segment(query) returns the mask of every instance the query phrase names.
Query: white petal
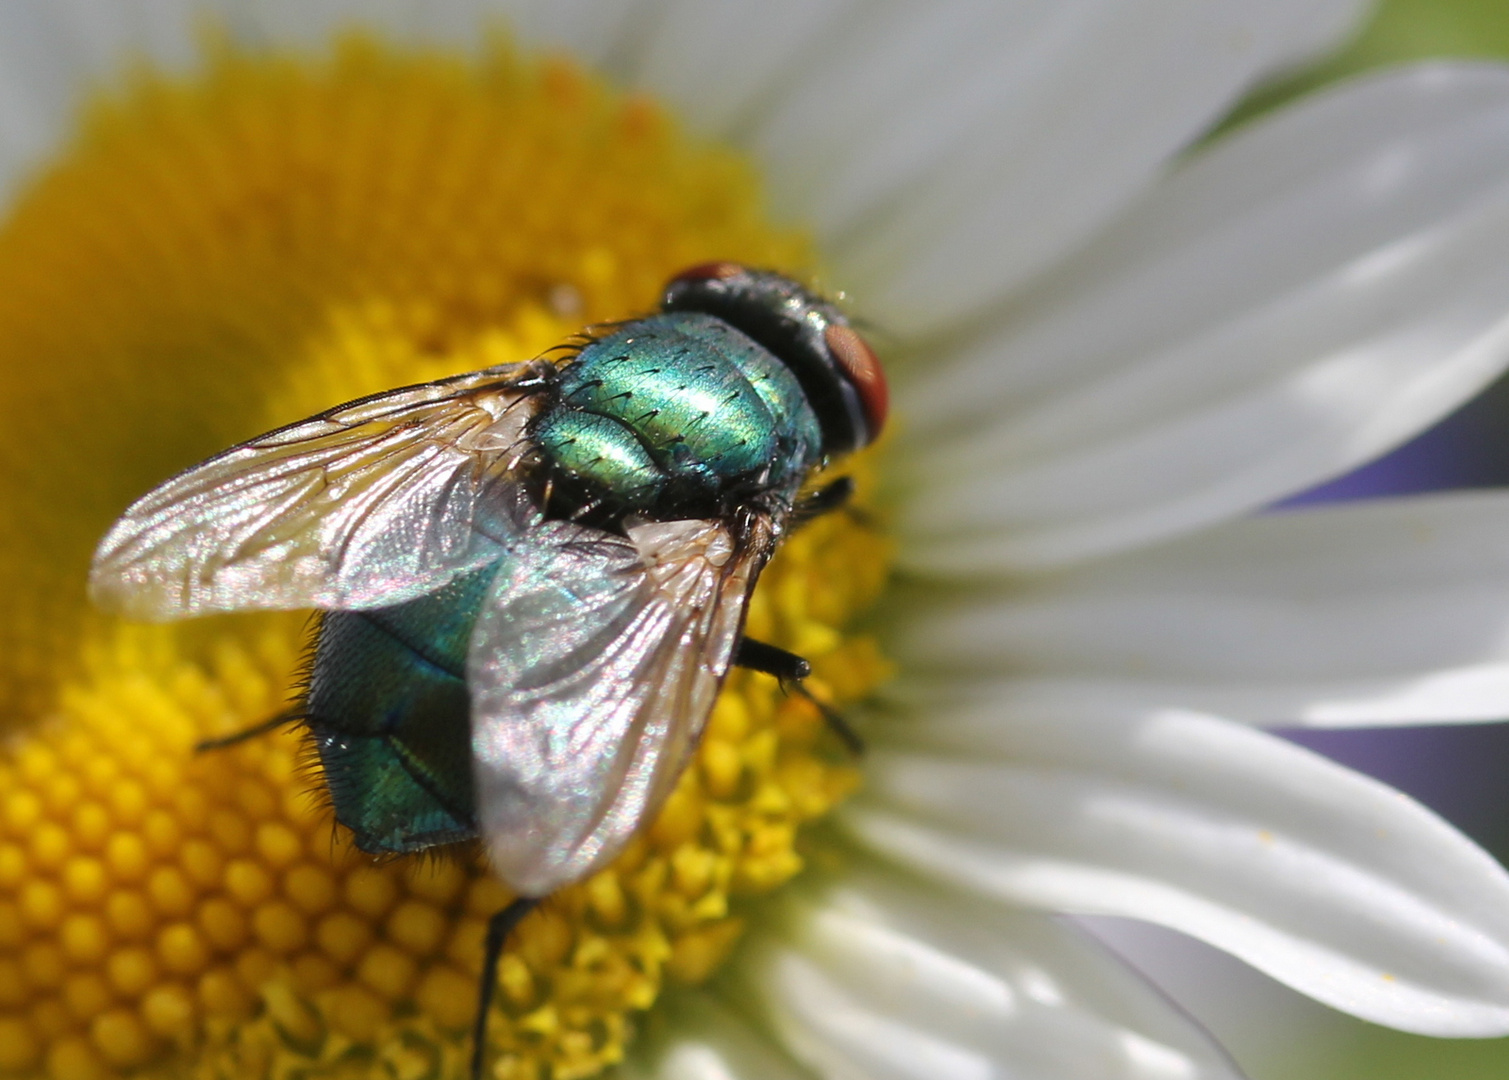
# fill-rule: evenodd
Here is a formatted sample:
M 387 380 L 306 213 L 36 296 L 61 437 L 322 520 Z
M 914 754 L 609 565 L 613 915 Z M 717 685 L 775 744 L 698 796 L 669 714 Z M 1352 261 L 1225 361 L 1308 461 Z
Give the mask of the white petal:
M 903 556 L 914 565 L 950 570 L 1047 566 L 1146 542 L 1249 510 L 1346 470 L 1399 443 L 1477 391 L 1509 357 L 1509 68 L 1491 65 L 1427 66 L 1365 80 L 1303 104 L 1217 145 L 1178 173 L 1021 308 L 1006 330 L 951 367 L 912 380 L 898 397 L 910 411 L 913 437 L 902 459 L 917 490 L 903 525 L 914 540 Z
M 699 132 L 725 138 L 745 133 L 759 110 L 767 110 L 793 80 L 802 63 L 820 62 L 836 36 L 855 31 L 867 9 L 856 6 L 855 0 L 769 0 L 760 4 L 708 3 L 703 0 L 670 0 L 648 17 L 653 24 L 643 36 L 644 48 L 634 61 L 628 76 L 631 82 L 676 105 L 678 114 Z
M 39 4 L 0 5 L 0 193 L 8 194 L 25 169 L 55 143 L 64 118 L 73 105 L 76 90 L 70 78 L 77 62 L 76 53 L 72 53 L 55 12 Z M 52 62 L 42 62 L 44 55 Z
M 399 42 L 429 42 L 470 50 L 485 42 L 491 30 L 501 30 L 530 49 L 567 51 L 590 64 L 611 71 L 622 70 L 625 55 L 636 47 L 648 13 L 646 0 L 441 0 L 437 2 L 395 0 L 223 0 L 232 4 L 231 25 L 250 40 L 274 44 L 296 43 L 313 48 L 327 46 L 333 36 L 350 29 L 375 31 Z
M 871 847 L 922 870 L 997 897 L 1054 911 L 1131 916 L 1167 925 L 1208 941 L 1327 1004 L 1379 1023 L 1438 1036 L 1482 1036 L 1509 1033 L 1509 874 L 1437 816 L 1388 787 L 1263 732 L 1204 717 L 1173 713 L 1131 724 L 1014 717 L 1008 723 L 988 709 L 896 724 L 882 735 L 894 744 L 904 738 L 941 750 L 876 750 L 867 763 L 865 795 L 840 813 L 851 830 Z
M 934 887 L 925 889 L 860 871 L 815 898 L 793 901 L 778 938 L 758 941 L 739 965 L 793 1054 L 823 1077 L 907 1080 L 1077 1080 L 1233 1080 L 1238 1075 L 1204 1034 L 1141 980 L 1061 924 L 1039 915 L 1011 912 Z
M 220 15 L 232 0 L 121 0 L 106 5 L 91 0 L 26 0 L 5 5 L 13 8 L 45 6 L 65 32 L 67 41 L 61 44 L 64 54 L 71 58 L 64 67 L 83 61 L 93 78 L 116 75 L 123 64 L 143 60 L 172 71 L 191 66 L 200 57 L 198 31 Z M 58 55 L 37 47 L 31 62 L 41 64 L 55 62 Z M 73 67 L 71 73 L 76 77 L 82 67 Z
M 1258 76 L 1357 5 L 1313 0 L 1057 0 L 1051 3 L 914 5 L 875 8 L 848 33 L 813 55 L 751 132 L 751 143 L 766 166 L 778 205 L 811 222 L 856 305 L 894 332 L 943 327 L 990 304 L 1077 245 L 1145 186 L 1170 158 L 1216 120 Z
M 1283 73 L 1312 62 L 1343 45 L 1357 34 L 1376 6 L 1372 0 L 1353 0 L 1353 2 L 1317 5 L 1308 12 L 1310 17 L 1292 25 L 1290 38 L 1275 47 L 1271 61 L 1272 67 L 1265 75 Z
M 938 604 L 903 619 L 894 648 L 908 668 L 976 672 L 1028 672 L 1066 686 L 1080 681 L 1085 706 L 1098 699 L 1122 717 L 1165 706 L 1215 711 L 1261 722 L 1323 724 L 1503 719 L 1509 707 L 1509 492 L 1483 491 L 1324 506 L 1263 515 L 962 604 Z M 1122 701 L 1113 700 L 1119 690 L 1141 686 Z
M 487 11 L 504 17 L 504 27 L 529 46 L 568 50 L 592 65 L 612 71 L 622 71 L 627 58 L 641 45 L 640 33 L 645 27 L 645 19 L 653 9 L 653 0 L 488 0 Z
M 1263 726 L 1328 728 L 1495 722 L 1505 719 L 1504 701 L 1509 700 L 1509 669 L 1502 663 L 1472 665 L 1418 676 L 1386 676 L 1370 679 L 1282 679 L 1271 682 L 1243 680 L 1070 677 L 975 677 L 955 675 L 931 680 L 910 678 L 885 690 L 887 700 L 918 707 L 989 702 L 1005 716 L 1022 710 L 1068 718 L 1140 719 L 1175 707 Z
M 668 1037 L 652 1040 L 651 1045 L 635 1044 L 630 1061 L 621 1070 L 626 1080 L 810 1080 L 811 1074 L 792 1063 L 766 1034 L 758 1032 L 717 1001 L 707 992 L 671 1000 L 657 1007 L 666 1010 Z
M 410 0 L 321 0 L 315 4 L 306 0 L 230 0 L 228 17 L 232 30 L 243 40 L 260 44 L 322 49 L 343 32 L 354 30 L 379 33 L 393 40 L 435 40 L 461 44 L 477 41 L 479 30 L 486 25 L 484 0 L 452 0 L 431 4 L 414 3 Z
M 0 6 L 0 206 L 7 202 L 17 183 L 59 144 L 87 92 L 118 73 L 126 62 L 141 59 L 171 70 L 185 68 L 194 58 L 192 13 L 206 8 L 189 0 L 140 0 L 117 4 L 86 3 L 82 0 L 9 0 Z
M 752 5 L 675 0 L 644 10 L 623 44 L 609 55 L 625 79 L 672 102 L 696 130 L 753 144 L 769 167 L 778 202 L 789 212 L 816 221 L 830 244 L 859 231 L 866 216 L 888 214 L 895 198 L 951 180 L 949 159 L 1048 124 L 1043 114 L 1055 107 L 1045 86 L 1061 96 L 1085 91 L 1055 65 L 1080 72 L 1093 68 L 1116 31 L 1101 24 L 1125 16 L 1156 42 L 1188 33 L 1184 10 L 1172 15 L 1146 3 L 1128 15 L 1123 4 L 858 4 L 851 0 L 790 0 Z M 1234 85 L 1261 68 L 1287 64 L 1344 34 L 1361 8 L 1358 0 L 1327 0 L 1254 15 L 1233 8 L 1192 37 L 1227 60 L 1233 50 L 1256 66 L 1235 71 L 1225 64 L 1209 86 L 1210 72 L 1189 75 L 1183 92 L 1205 123 L 1217 113 Z M 595 57 L 608 51 L 565 31 L 548 37 Z M 594 14 L 593 22 L 615 25 L 620 17 Z M 1160 86 L 1168 85 L 1167 69 L 1158 68 Z M 1123 38 L 1118 56 L 1133 49 Z M 1156 159 L 1168 148 L 1146 150 Z

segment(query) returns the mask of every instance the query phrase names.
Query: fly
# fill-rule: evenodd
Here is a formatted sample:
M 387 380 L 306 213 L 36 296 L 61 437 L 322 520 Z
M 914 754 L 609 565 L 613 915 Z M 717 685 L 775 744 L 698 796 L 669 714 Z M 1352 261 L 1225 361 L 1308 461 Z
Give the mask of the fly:
M 591 331 L 565 359 L 510 364 L 365 397 L 243 443 L 169 480 L 130 506 L 97 548 L 89 584 L 96 604 L 134 619 L 167 620 L 231 611 L 314 608 L 321 612 L 306 693 L 294 711 L 224 743 L 297 719 L 308 727 L 338 819 L 366 852 L 407 853 L 480 836 L 493 869 L 518 898 L 489 922 L 471 1072 L 482 1075 L 486 1020 L 499 957 L 510 931 L 543 897 L 608 865 L 669 795 L 697 742 L 730 665 L 752 667 L 798 685 L 809 669 L 801 657 L 742 636 L 745 609 L 763 566 L 800 516 L 839 505 L 849 490 L 840 480 L 798 507 L 798 490 L 826 462 L 872 443 L 887 416 L 887 387 L 877 358 L 837 308 L 785 276 L 725 262 L 692 267 L 668 282 L 658 313 Z

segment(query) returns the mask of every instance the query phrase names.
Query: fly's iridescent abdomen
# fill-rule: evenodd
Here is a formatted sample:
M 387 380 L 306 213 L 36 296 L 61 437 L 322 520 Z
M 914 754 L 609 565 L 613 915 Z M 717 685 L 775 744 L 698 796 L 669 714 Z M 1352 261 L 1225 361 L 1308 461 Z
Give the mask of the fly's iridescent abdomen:
M 467 652 L 472 629 L 498 564 L 492 564 L 416 601 L 368 611 L 332 611 L 321 617 L 303 708 L 337 819 L 351 829 L 358 847 L 373 853 L 405 853 L 471 839 L 477 830 L 470 756 L 470 704 L 465 678 Z

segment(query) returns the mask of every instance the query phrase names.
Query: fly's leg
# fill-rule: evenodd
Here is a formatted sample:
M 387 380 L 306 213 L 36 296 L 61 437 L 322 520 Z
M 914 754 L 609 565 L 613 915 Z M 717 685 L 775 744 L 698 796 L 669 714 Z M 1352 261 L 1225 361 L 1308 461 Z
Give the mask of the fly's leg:
M 276 715 L 251 727 L 227 736 L 211 739 L 202 740 L 195 744 L 195 752 L 200 752 L 226 748 L 271 732 L 287 724 L 299 721 L 305 718 L 303 713 L 298 711 L 287 711 Z
M 478 998 L 478 1008 L 473 1031 L 473 1052 L 470 1072 L 471 1080 L 482 1080 L 486 1056 L 486 1036 L 488 1017 L 497 979 L 499 962 L 507 939 L 522 919 L 540 903 L 541 898 L 520 897 L 492 916 L 488 923 L 485 940 L 485 953 Z
M 783 683 L 799 684 L 811 674 L 810 662 L 798 655 L 775 646 L 746 637 L 741 637 L 736 648 L 732 661 L 734 665 L 774 676 Z
M 828 726 L 853 755 L 860 756 L 864 750 L 863 740 L 839 713 L 814 697 L 802 683 L 811 673 L 810 663 L 804 658 L 781 648 L 746 637 L 741 637 L 734 653 L 733 661 L 735 665 L 771 675 L 778 679 L 784 687 L 808 700 L 819 710 Z
M 843 476 L 836 479 L 802 499 L 793 509 L 791 521 L 791 528 L 798 528 L 816 518 L 845 507 L 854 493 L 855 485 L 853 478 L 849 476 Z
M 794 692 L 808 701 L 818 709 L 828 727 L 843 744 L 850 754 L 855 757 L 861 756 L 865 750 L 865 744 L 862 738 L 844 718 L 841 714 L 811 694 L 801 682 L 793 682 L 788 684 Z

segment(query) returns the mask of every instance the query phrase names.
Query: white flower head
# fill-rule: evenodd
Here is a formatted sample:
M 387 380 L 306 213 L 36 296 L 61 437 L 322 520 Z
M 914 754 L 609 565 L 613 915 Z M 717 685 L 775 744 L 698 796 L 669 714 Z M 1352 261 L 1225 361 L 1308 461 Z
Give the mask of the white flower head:
M 904 573 L 883 615 L 900 673 L 868 724 L 863 789 L 837 813 L 840 862 L 785 895 L 711 991 L 679 1001 L 627 1070 L 665 1080 L 800 1078 L 1218 1078 L 1238 1075 L 1220 1049 L 1164 999 L 1055 918 L 1063 913 L 1133 916 L 1198 936 L 1325 1003 L 1380 1024 L 1447 1037 L 1509 1034 L 1509 875 L 1465 837 L 1401 794 L 1264 732 L 1263 727 L 1492 720 L 1509 713 L 1509 501 L 1496 491 L 1267 512 L 1266 507 L 1394 448 L 1475 394 L 1509 363 L 1509 67 L 1434 63 L 1341 85 L 1200 147 L 1197 142 L 1253 85 L 1336 44 L 1362 14 L 1357 0 L 1090 0 L 1054 3 L 647 2 L 322 4 L 268 2 L 215 6 L 233 38 L 318 44 L 355 18 L 398 38 L 464 46 L 488 19 L 503 19 L 525 45 L 564 49 L 625 87 L 657 97 L 699 135 L 733 144 L 757 162 L 779 218 L 807 227 L 851 308 L 884 331 L 898 431 L 887 457 Z M 78 90 L 133 54 L 170 68 L 192 64 L 195 4 L 13 4 L 0 11 L 0 175 L 14 187 L 62 139 Z

